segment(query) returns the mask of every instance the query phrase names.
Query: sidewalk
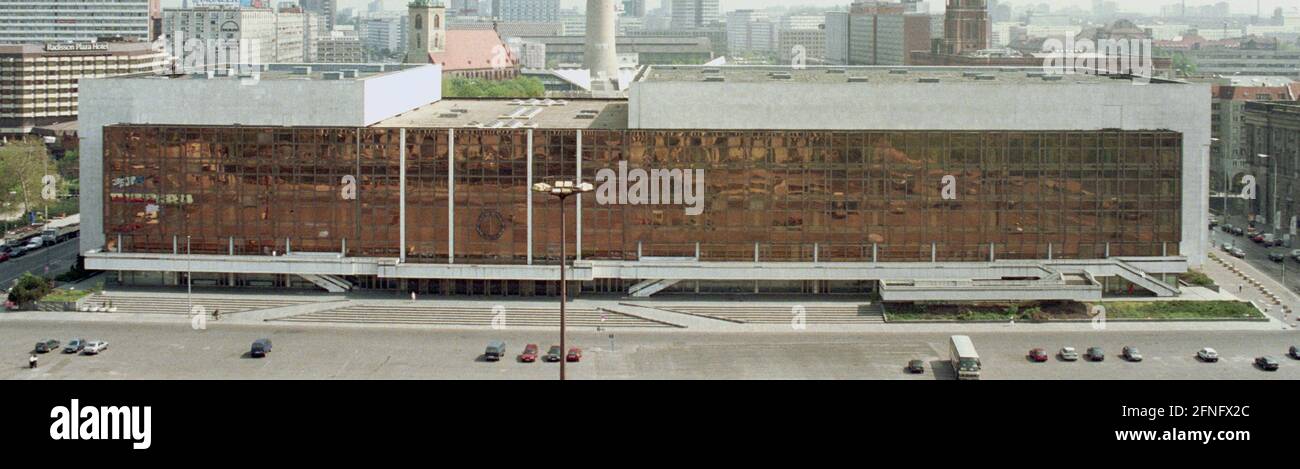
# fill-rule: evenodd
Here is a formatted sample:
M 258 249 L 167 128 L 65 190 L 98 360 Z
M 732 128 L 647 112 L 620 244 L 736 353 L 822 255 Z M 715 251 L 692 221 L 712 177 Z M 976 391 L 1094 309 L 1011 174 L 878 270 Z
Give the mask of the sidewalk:
M 1267 314 L 1292 326 L 1297 326 L 1295 307 L 1300 304 L 1300 297 L 1269 276 L 1261 272 L 1247 262 L 1237 258 L 1213 252 L 1209 254 L 1210 260 L 1204 265 L 1204 273 L 1212 278 L 1225 292 L 1235 295 L 1244 300 L 1252 301 L 1265 309 Z

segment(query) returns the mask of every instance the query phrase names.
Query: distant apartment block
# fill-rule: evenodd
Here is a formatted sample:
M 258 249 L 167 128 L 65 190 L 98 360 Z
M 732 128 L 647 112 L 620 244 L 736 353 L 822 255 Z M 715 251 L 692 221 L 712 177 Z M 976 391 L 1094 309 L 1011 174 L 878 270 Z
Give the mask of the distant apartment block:
M 503 21 L 544 22 L 559 21 L 561 16 L 561 0 L 499 0 L 500 12 L 494 12 L 494 16 Z
M 334 31 L 331 36 L 322 38 L 317 42 L 316 51 L 317 63 L 364 63 L 364 55 L 361 41 L 358 36 Z
M 745 53 L 766 53 L 774 51 L 776 44 L 776 25 L 764 12 L 746 9 L 728 12 L 726 24 L 728 49 L 734 54 Z
M 269 9 L 222 7 L 199 7 L 186 9 L 167 9 L 163 11 L 163 35 L 168 41 L 196 39 L 202 41 L 214 41 L 218 40 L 235 41 L 247 40 L 256 48 L 256 59 L 246 58 L 238 60 L 256 60 L 263 63 L 276 62 L 303 62 L 306 48 L 304 43 L 307 32 L 305 25 L 307 20 L 302 13 L 290 12 L 279 12 Z M 217 57 L 218 63 L 228 63 L 225 58 Z
M 88 42 L 109 38 L 126 40 L 149 41 L 153 38 L 151 32 L 151 13 L 155 16 L 159 9 L 159 0 L 2 0 L 0 4 L 0 43 Z
M 671 29 L 686 29 L 703 27 L 721 21 L 722 17 L 719 0 L 671 0 Z

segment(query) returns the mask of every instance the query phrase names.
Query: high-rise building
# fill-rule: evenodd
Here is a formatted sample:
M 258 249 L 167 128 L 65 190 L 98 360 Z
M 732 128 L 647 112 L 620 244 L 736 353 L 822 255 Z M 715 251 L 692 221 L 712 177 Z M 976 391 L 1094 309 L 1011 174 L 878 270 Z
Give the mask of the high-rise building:
M 671 28 L 678 29 L 700 28 L 722 20 L 719 0 L 671 0 Z
M 638 18 L 646 16 L 647 13 L 646 0 L 621 0 L 623 9 L 622 12 L 622 16 L 632 17 L 636 17 Z
M 408 12 L 409 24 L 407 28 L 409 35 L 406 46 L 407 53 L 405 63 L 430 63 L 430 53 L 443 52 L 446 48 L 446 38 L 445 7 L 440 3 L 432 3 L 428 0 L 414 0 L 408 6 Z
M 316 43 L 316 61 L 320 63 L 329 64 L 360 63 L 364 62 L 364 53 L 360 37 L 352 32 L 340 30 L 331 31 L 330 36 L 320 38 Z
M 879 1 L 862 1 L 852 5 L 849 12 L 848 59 L 850 65 L 904 65 L 907 59 L 905 25 L 905 8 L 899 3 Z
M 726 23 L 728 48 L 733 54 L 752 53 L 764 53 L 775 52 L 777 25 L 769 18 L 765 12 L 749 9 L 735 10 L 728 13 Z
M 320 15 L 323 20 L 325 30 L 329 31 L 334 29 L 337 13 L 337 0 L 299 0 L 300 5 L 304 11 L 314 13 Z
M 291 11 L 278 12 L 267 8 L 245 8 L 233 6 L 203 6 L 189 9 L 164 9 L 163 14 L 163 36 L 169 44 L 191 40 L 206 41 L 209 45 L 219 41 L 245 41 L 247 47 L 240 52 L 250 54 L 246 57 L 220 56 L 215 57 L 216 63 L 204 63 L 209 66 L 237 63 L 302 62 L 304 58 L 306 32 L 305 27 L 306 20 L 302 13 Z
M 359 33 L 362 43 L 365 48 L 377 51 L 385 50 L 404 56 L 408 37 L 407 28 L 409 21 L 407 15 L 396 12 L 384 12 L 386 13 L 366 17 L 361 20 Z
M 944 44 L 947 54 L 959 55 L 990 48 L 990 28 L 988 6 L 985 0 L 948 0 L 947 7 L 945 11 L 945 25 Z
M 166 62 L 166 53 L 154 49 L 149 42 L 98 42 L 94 43 L 60 43 L 0 45 L 0 135 L 27 134 L 35 127 L 53 123 L 76 120 L 78 115 L 78 83 L 82 78 L 103 77 L 160 71 Z
M 160 0 L 6 0 L 0 3 L 0 43 L 92 42 L 101 39 L 116 39 L 146 41 L 152 40 L 152 29 L 151 12 L 157 13 Z
M 1248 213 L 1262 215 L 1267 223 L 1280 235 L 1290 235 L 1293 239 L 1300 229 L 1300 180 L 1296 170 L 1300 165 L 1300 103 L 1254 101 L 1245 103 L 1243 121 L 1243 146 L 1249 167 L 1246 173 L 1255 175 L 1257 188 L 1256 199 L 1248 202 Z M 1235 188 L 1240 187 L 1241 181 L 1233 181 Z
M 850 16 L 849 12 L 841 11 L 834 11 L 825 13 L 825 58 L 827 64 L 838 65 L 847 65 L 849 61 L 849 42 L 850 30 L 849 26 Z
M 504 21 L 518 21 L 541 22 L 559 21 L 561 14 L 561 0 L 499 0 L 500 11 L 493 14 L 498 19 Z

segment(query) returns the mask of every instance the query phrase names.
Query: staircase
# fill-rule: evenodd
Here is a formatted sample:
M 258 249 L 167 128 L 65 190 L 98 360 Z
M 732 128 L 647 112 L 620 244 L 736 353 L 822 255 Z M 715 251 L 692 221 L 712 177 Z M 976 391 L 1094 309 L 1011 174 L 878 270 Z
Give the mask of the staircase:
M 852 303 L 833 304 L 821 303 L 804 304 L 790 303 L 746 304 L 729 303 L 709 304 L 645 304 L 621 303 L 625 305 L 650 308 L 741 324 L 788 324 L 800 319 L 806 324 L 867 324 L 884 323 L 884 311 L 881 303 L 873 302 L 864 304 Z
M 457 326 L 488 326 L 505 328 L 518 326 L 559 327 L 559 307 L 543 307 L 507 306 L 495 309 L 489 306 L 473 306 L 453 305 L 436 302 L 410 302 L 402 301 L 378 301 L 356 302 L 346 307 L 269 320 L 275 322 L 436 325 Z M 594 308 L 569 306 L 566 310 L 566 323 L 568 327 L 598 327 L 609 328 L 648 327 L 655 328 L 680 326 L 624 313 Z
M 275 299 L 228 297 L 216 298 L 202 296 L 188 297 L 183 295 L 171 296 L 143 296 L 110 294 L 95 294 L 83 301 L 79 309 L 84 312 L 140 313 L 147 314 L 191 314 L 191 305 L 202 307 L 208 314 L 220 309 L 221 314 L 236 313 L 298 305 L 313 302 Z
M 319 275 L 301 274 L 300 277 L 307 280 L 331 293 L 343 293 L 349 291 L 352 287 L 351 283 L 339 277 L 330 275 Z
M 674 285 L 681 281 L 674 279 L 647 279 L 630 286 L 628 292 L 632 297 L 648 297 Z

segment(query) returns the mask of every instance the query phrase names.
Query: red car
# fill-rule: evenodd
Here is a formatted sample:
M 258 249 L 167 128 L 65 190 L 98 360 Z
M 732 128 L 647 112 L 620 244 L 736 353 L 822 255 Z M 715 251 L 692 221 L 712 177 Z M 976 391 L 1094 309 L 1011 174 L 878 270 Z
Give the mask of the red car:
M 1249 239 L 1256 243 L 1261 243 L 1264 239 L 1264 238 L 1263 234 L 1258 234 L 1251 236 Z
M 4 262 L 9 260 L 10 258 L 10 254 L 6 251 L 0 251 L 0 262 Z
M 522 353 L 518 357 L 520 362 L 530 363 L 534 362 L 537 358 L 538 354 L 538 346 L 535 344 L 527 344 Z
M 569 349 L 566 359 L 567 362 L 579 362 L 582 356 L 582 352 L 580 348 L 574 347 Z
M 1048 361 L 1049 357 L 1048 353 L 1044 349 L 1040 348 L 1035 348 L 1029 351 L 1028 356 L 1032 361 L 1037 362 L 1044 362 Z

